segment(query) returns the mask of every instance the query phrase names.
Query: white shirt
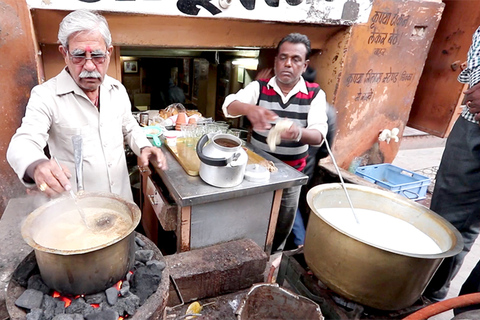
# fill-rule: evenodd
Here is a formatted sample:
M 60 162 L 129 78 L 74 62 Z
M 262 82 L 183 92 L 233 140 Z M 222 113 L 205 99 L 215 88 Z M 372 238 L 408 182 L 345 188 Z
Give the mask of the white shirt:
M 131 107 L 128 95 L 123 85 L 118 81 L 106 75 L 100 87 L 100 113 L 83 91 L 75 82 L 68 72 L 64 69 L 60 74 L 44 83 L 33 88 L 31 94 L 21 126 L 17 130 L 10 143 L 7 153 L 7 160 L 22 181 L 27 186 L 32 186 L 23 180 L 27 167 L 34 162 L 41 159 L 48 159 L 44 153 L 44 147 L 48 144 L 51 155 L 56 157 L 61 163 L 67 166 L 72 174 L 71 182 L 73 190 L 76 190 L 75 168 L 74 162 L 72 136 L 81 134 L 83 141 L 82 149 L 83 157 L 83 172 L 84 190 L 88 192 L 105 192 L 116 193 L 128 200 L 133 200 L 124 149 L 126 142 L 135 154 L 140 155 L 140 148 L 151 145 L 144 133 L 131 113 Z
M 326 110 L 326 96 L 323 90 L 320 89 L 316 97 L 312 101 L 309 111 L 307 121 L 307 129 L 314 129 L 319 131 L 322 135 L 322 137 L 326 137 L 328 130 Z M 260 94 L 260 85 L 258 81 L 253 81 L 244 88 L 240 90 L 235 94 L 231 94 L 226 97 L 222 107 L 225 117 L 233 118 L 242 116 L 241 115 L 235 116 L 228 114 L 228 107 L 232 102 L 236 100 L 244 103 L 256 105 Z M 277 84 L 275 77 L 272 77 L 268 83 L 282 99 L 283 103 L 287 103 L 290 98 L 300 92 L 308 94 L 308 91 L 303 76 L 285 97 Z

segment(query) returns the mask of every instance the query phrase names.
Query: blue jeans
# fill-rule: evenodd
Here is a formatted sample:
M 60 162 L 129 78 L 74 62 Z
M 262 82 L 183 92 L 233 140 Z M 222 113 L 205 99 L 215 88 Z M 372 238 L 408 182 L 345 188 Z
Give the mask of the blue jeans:
M 299 246 L 304 244 L 305 240 L 306 231 L 303 219 L 301 213 L 299 209 L 297 209 L 292 230 L 293 237 L 293 241 L 296 246 Z

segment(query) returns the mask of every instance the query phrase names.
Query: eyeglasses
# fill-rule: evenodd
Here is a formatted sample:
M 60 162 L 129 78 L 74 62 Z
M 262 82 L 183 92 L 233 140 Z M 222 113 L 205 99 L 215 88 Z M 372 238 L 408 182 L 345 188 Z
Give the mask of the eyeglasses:
M 67 53 L 69 57 L 73 64 L 78 65 L 83 65 L 85 64 L 87 60 L 91 60 L 95 65 L 101 65 L 101 64 L 105 63 L 108 53 L 106 54 L 99 54 L 93 55 L 89 58 L 88 58 L 84 55 L 72 55 L 68 50 Z

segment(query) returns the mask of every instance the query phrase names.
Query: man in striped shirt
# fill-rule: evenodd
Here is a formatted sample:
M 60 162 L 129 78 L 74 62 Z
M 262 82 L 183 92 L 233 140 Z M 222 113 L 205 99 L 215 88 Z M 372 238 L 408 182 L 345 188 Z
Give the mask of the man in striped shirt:
M 275 76 L 269 79 L 261 79 L 252 82 L 236 94 L 227 96 L 223 105 L 223 110 L 226 117 L 238 117 L 244 115 L 248 118 L 253 127 L 251 143 L 261 149 L 269 153 L 300 171 L 305 167 L 309 145 L 320 146 L 323 142 L 328 130 L 326 111 L 326 96 L 317 84 L 307 82 L 302 78 L 302 74 L 308 66 L 311 50 L 309 38 L 296 32 L 288 35 L 279 42 L 274 66 Z M 273 251 L 283 250 L 287 237 L 291 231 L 298 204 L 301 186 L 284 189 L 273 245 Z M 278 118 L 286 118 L 293 122 L 292 126 L 281 134 L 281 142 L 273 153 L 268 146 L 267 141 L 268 131 Z
M 480 174 L 480 74 L 480 26 L 474 34 L 472 44 L 469 50 L 467 60 L 467 68 L 461 72 L 458 78 L 459 82 L 469 84 L 469 88 L 465 93 L 465 104 L 462 112 L 449 135 L 437 175 L 431 205 L 432 210 L 442 216 L 455 226 L 461 232 L 464 242 L 464 250 L 457 255 L 444 260 L 424 292 L 424 296 L 433 301 L 443 300 L 447 295 L 451 281 L 460 269 L 464 259 L 477 238 L 480 231 Z M 479 262 L 464 284 L 460 294 L 480 292 L 480 264 Z

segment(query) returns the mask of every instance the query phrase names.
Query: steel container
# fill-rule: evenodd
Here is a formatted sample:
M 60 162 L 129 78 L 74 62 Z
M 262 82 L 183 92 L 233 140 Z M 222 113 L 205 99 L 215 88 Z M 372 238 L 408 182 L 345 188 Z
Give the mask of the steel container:
M 368 243 L 345 232 L 325 220 L 319 212 L 320 208 L 350 208 L 349 204 L 341 184 L 334 183 L 315 186 L 307 194 L 307 199 L 311 212 L 306 232 L 304 254 L 308 266 L 316 276 L 328 287 L 339 295 L 367 306 L 383 310 L 396 310 L 408 307 L 417 301 L 443 259 L 455 255 L 463 249 L 463 241 L 459 232 L 446 220 L 426 207 L 395 193 L 358 185 L 345 184 L 354 207 L 378 211 L 408 222 L 432 238 L 441 249 L 440 254 L 412 254 L 381 247 L 381 245 Z
M 131 224 L 125 233 L 113 239 L 109 242 L 95 247 L 78 250 L 64 250 L 44 247 L 35 241 L 35 234 L 40 230 L 42 225 L 46 224 L 60 212 L 72 209 L 72 199 L 68 197 L 62 197 L 52 200 L 30 213 L 22 225 L 21 229 L 24 240 L 34 249 L 37 262 L 43 281 L 52 289 L 64 294 L 80 295 L 101 292 L 124 278 L 127 272 L 132 269 L 135 259 L 134 231 L 140 220 L 141 216 L 140 210 L 137 205 L 114 194 L 106 193 L 78 193 L 77 198 L 78 204 L 83 208 L 107 208 L 122 214 L 128 214 L 131 218 Z

